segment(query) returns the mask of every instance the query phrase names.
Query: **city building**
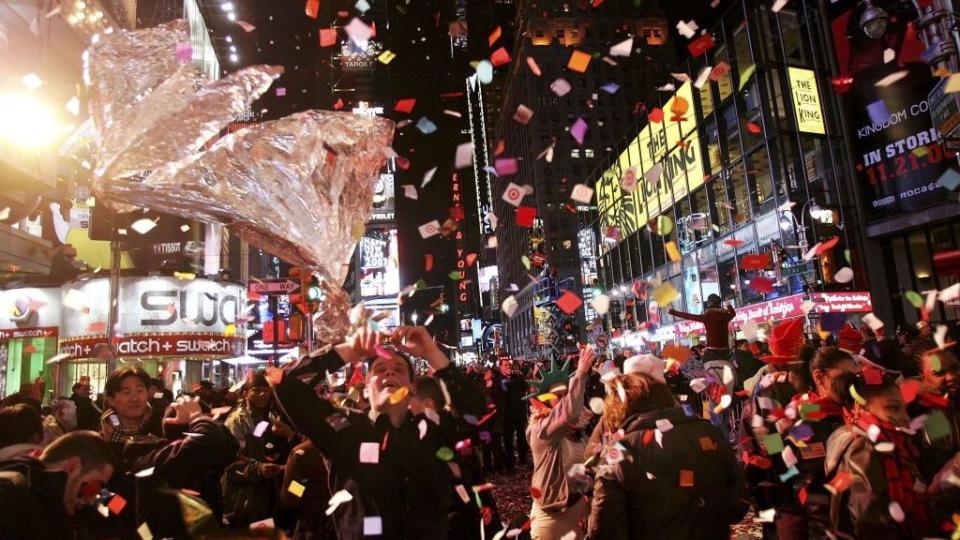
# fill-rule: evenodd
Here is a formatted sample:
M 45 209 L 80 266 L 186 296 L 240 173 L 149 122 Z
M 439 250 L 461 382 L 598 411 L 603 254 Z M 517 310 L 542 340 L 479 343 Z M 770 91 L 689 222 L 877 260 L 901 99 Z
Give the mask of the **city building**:
M 600 236 L 598 268 L 600 286 L 593 294 L 606 294 L 611 301 L 605 322 L 617 345 L 643 346 L 643 342 L 680 339 L 703 332 L 702 325 L 670 316 L 668 309 L 699 313 L 711 293 L 738 309 L 734 327 L 740 330 L 747 321 L 759 324 L 806 315 L 822 329 L 835 329 L 850 314 L 873 310 L 860 244 L 859 207 L 846 189 L 851 173 L 838 101 L 831 89 L 831 69 L 820 46 L 826 38 L 816 5 L 793 3 L 775 13 L 769 5 L 745 1 L 733 3 L 712 27 L 690 39 L 703 46 L 701 54 L 686 60 L 683 71 L 690 80 L 674 80 L 675 92 L 663 94 L 656 109 L 651 108 L 638 133 L 625 138 L 594 174 L 599 219 L 592 229 Z
M 494 212 L 500 220 L 496 232 L 499 297 L 501 301 L 513 294 L 519 307 L 504 325 L 504 337 L 511 354 L 529 357 L 553 339 L 536 332 L 535 304 L 550 300 L 532 292 L 535 288 L 545 292 L 561 290 L 553 285 L 525 287 L 543 273 L 569 289 L 579 290 L 593 278 L 581 272 L 580 231 L 591 221 L 589 205 L 574 206 L 569 196 L 575 184 L 585 181 L 599 162 L 612 153 L 623 135 L 633 132 L 646 104 L 652 100 L 674 57 L 666 20 L 655 3 L 644 2 L 639 8 L 634 2 L 608 1 L 594 7 L 586 3 L 518 1 L 516 8 L 515 41 L 507 50 L 513 61 L 507 72 L 491 147 L 491 161 L 517 159 L 515 173 L 502 174 L 492 180 Z M 575 338 L 582 339 L 586 323 L 583 310 L 577 310 L 572 321 Z M 525 207 L 524 214 L 537 213 L 532 225 L 517 224 L 517 206 Z M 574 139 L 569 130 L 578 123 L 587 125 L 582 142 Z M 610 56 L 610 48 L 632 38 L 632 43 L 624 44 L 626 56 Z M 510 203 L 502 198 L 510 183 L 520 187 Z M 534 113 L 526 119 L 525 108 Z
M 960 149 L 956 137 L 957 113 L 949 113 L 951 103 L 956 111 L 955 94 L 940 93 L 940 99 L 931 98 L 934 87 L 941 88 L 947 79 L 933 75 L 932 68 L 942 67 L 951 74 L 959 68 L 955 52 L 951 58 L 924 53 L 935 44 L 920 42 L 914 23 L 919 18 L 914 4 L 879 1 L 869 3 L 842 0 L 828 4 L 826 13 L 833 39 L 824 41 L 835 76 L 845 90 L 842 96 L 851 154 L 848 178 L 850 192 L 856 195 L 865 220 L 863 246 L 867 260 L 877 262 L 870 266 L 869 278 L 877 315 L 892 327 L 913 326 L 923 317 L 920 307 L 925 305 L 928 293 L 949 288 L 960 278 L 960 207 L 955 182 L 959 171 L 955 152 Z M 935 301 L 927 317 L 932 323 L 960 319 L 960 300 Z M 880 9 L 889 17 L 883 26 L 865 24 L 876 18 Z

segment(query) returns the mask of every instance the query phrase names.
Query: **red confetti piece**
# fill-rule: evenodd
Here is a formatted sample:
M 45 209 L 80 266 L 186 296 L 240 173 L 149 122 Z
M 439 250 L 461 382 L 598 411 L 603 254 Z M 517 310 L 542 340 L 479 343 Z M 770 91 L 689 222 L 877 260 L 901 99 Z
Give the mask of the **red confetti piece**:
M 429 272 L 432 270 L 434 263 L 434 256 L 431 254 L 425 254 L 425 271 Z
M 414 107 L 416 103 L 416 99 L 412 98 L 407 98 L 405 99 L 401 99 L 397 101 L 394 107 L 394 112 L 406 113 L 410 113 Z
M 817 248 L 816 254 L 822 255 L 832 248 L 837 245 L 840 239 L 839 236 L 836 236 L 824 242 L 821 242 Z
M 750 283 L 750 287 L 759 293 L 764 294 L 768 294 L 774 292 L 774 281 L 768 278 L 764 277 L 754 277 Z
M 705 34 L 688 43 L 688 49 L 691 55 L 695 57 L 703 55 L 708 51 L 715 46 L 715 42 L 713 38 L 710 34 Z
M 314 19 L 318 19 L 319 0 L 307 0 L 305 7 L 305 12 L 307 16 Z
M 741 265 L 741 270 L 763 270 L 769 267 L 771 263 L 771 257 L 770 253 L 764 253 L 762 254 L 750 254 L 742 256 Z
M 725 240 L 724 243 L 725 244 L 732 247 L 737 247 L 741 246 L 746 243 L 745 242 L 741 240 L 733 239 L 728 239 L 730 240 Z
M 565 291 L 554 303 L 565 313 L 569 315 L 574 313 L 583 303 L 581 297 L 570 291 Z
M 500 26 L 497 26 L 493 31 L 488 38 L 489 46 L 492 47 L 496 41 L 500 38 L 502 34 L 502 30 Z
M 342 99 L 343 98 L 338 98 L 336 102 L 335 102 L 333 106 L 335 110 L 339 110 L 343 109 L 345 104 L 344 103 Z
M 748 131 L 752 134 L 761 134 L 762 132 L 762 127 L 757 124 L 753 122 L 749 122 L 748 121 L 747 126 Z
M 517 209 L 516 218 L 516 222 L 519 226 L 526 227 L 532 227 L 537 214 L 537 208 L 522 206 Z
M 502 66 L 510 63 L 511 59 L 508 53 L 504 47 L 500 47 L 492 53 L 490 59 L 492 64 L 496 67 Z

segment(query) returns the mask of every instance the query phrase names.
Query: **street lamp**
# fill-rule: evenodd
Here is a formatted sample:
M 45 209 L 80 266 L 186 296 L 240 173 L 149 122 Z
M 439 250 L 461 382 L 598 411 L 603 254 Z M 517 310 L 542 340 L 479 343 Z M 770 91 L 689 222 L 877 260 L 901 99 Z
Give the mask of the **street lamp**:
M 864 10 L 860 16 L 859 23 L 864 33 L 872 39 L 881 39 L 886 32 L 889 16 L 885 10 L 874 5 L 871 0 L 863 0 Z

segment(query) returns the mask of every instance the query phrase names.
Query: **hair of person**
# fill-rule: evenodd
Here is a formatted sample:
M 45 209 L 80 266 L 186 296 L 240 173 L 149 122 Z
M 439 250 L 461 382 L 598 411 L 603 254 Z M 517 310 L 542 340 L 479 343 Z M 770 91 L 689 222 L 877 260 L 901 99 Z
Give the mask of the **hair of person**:
M 75 395 L 79 389 L 83 386 L 83 384 L 79 382 L 77 382 L 72 385 L 72 391 Z
M 104 351 L 109 351 L 113 356 L 115 353 L 110 345 L 105 343 L 100 343 L 95 345 L 91 353 L 91 357 L 97 357 L 100 353 Z
M 248 391 L 252 388 L 261 387 L 269 387 L 269 383 L 265 375 L 265 371 L 262 370 L 255 373 L 251 378 L 244 386 L 244 391 Z
M 145 388 L 148 388 L 150 383 L 150 377 L 144 369 L 138 366 L 123 366 L 111 373 L 105 384 L 105 395 L 113 397 L 121 387 L 124 380 L 130 377 L 135 377 L 139 379 Z
M 150 378 L 150 385 L 154 386 L 160 389 L 165 389 L 165 383 L 163 379 L 159 378 Z
M 431 399 L 438 409 L 442 409 L 447 403 L 439 383 L 435 378 L 427 375 L 423 375 L 415 378 L 412 383 L 414 393 L 417 398 L 422 400 Z
M 74 457 L 79 457 L 81 461 L 81 467 L 82 473 L 103 468 L 106 464 L 116 468 L 116 456 L 109 443 L 96 432 L 87 430 L 81 430 L 68 433 L 58 438 L 45 448 L 40 457 L 41 462 L 49 465 L 61 462 Z
M 735 347 L 739 347 L 744 346 L 749 344 L 748 340 L 744 339 L 737 339 L 735 342 Z
M 25 404 L 17 404 L 0 408 L 0 448 L 18 444 L 33 444 L 42 439 L 43 433 L 42 418 L 40 413 L 35 407 Z
M 392 348 L 386 349 L 391 352 L 395 356 L 400 358 L 404 361 L 407 368 L 408 375 L 411 380 L 415 378 L 416 376 L 413 359 L 407 354 Z M 374 356 L 367 360 L 368 374 L 370 369 L 372 369 L 374 363 L 382 357 Z
M 613 387 L 618 390 L 609 393 L 605 399 L 604 410 L 602 420 L 604 427 L 607 431 L 613 431 L 620 428 L 625 420 L 632 415 L 639 414 L 676 407 L 676 402 L 668 386 L 644 373 L 631 373 L 616 377 L 613 382 Z M 619 387 L 623 389 L 623 394 L 626 398 L 626 404 L 621 400 Z
M 883 376 L 880 383 L 876 384 L 868 384 L 866 380 L 861 374 L 855 373 L 845 372 L 834 380 L 833 389 L 836 394 L 840 396 L 844 407 L 849 410 L 853 409 L 856 403 L 856 399 L 851 392 L 849 388 L 853 387 L 854 391 L 862 398 L 867 401 L 890 392 L 895 392 L 899 393 L 899 388 L 894 379 L 886 375 Z
M 848 360 L 852 362 L 853 358 L 849 353 L 837 347 L 826 347 L 818 350 L 810 363 L 810 372 L 818 371 L 823 371 L 834 368 L 843 362 Z

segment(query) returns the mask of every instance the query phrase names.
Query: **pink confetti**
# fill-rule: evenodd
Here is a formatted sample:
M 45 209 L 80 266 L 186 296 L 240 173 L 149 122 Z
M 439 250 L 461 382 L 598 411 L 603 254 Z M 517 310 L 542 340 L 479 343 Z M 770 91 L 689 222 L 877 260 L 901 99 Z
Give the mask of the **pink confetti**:
M 569 131 L 571 136 L 576 140 L 578 144 L 582 145 L 586 134 L 588 129 L 588 125 L 581 116 L 571 125 Z
M 281 97 L 285 96 L 286 94 L 286 88 L 284 87 L 278 87 L 276 90 L 276 96 Z
M 385 359 L 389 359 L 392 358 L 392 353 L 380 345 L 375 345 L 375 350 L 378 356 Z
M 498 175 L 502 177 L 503 176 L 513 175 L 517 173 L 518 167 L 517 160 L 514 158 L 503 158 L 495 160 L 495 169 Z

